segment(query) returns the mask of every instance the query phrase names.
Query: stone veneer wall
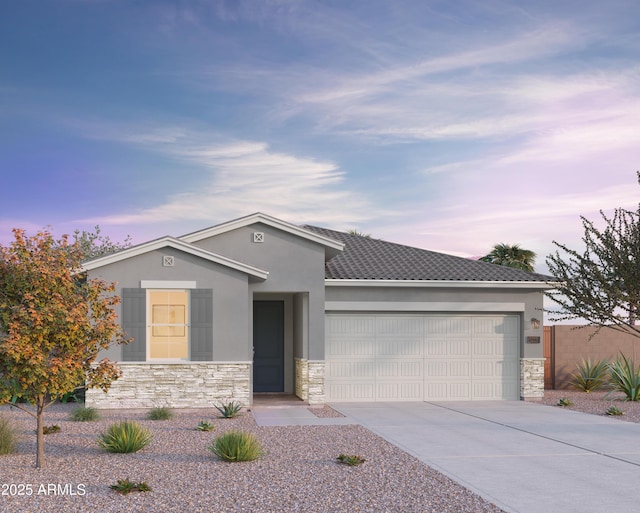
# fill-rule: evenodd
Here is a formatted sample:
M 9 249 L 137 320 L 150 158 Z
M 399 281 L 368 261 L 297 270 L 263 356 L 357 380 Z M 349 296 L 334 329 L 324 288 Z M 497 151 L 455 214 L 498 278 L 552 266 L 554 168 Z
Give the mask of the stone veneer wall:
M 304 401 L 308 401 L 309 368 L 308 361 L 305 359 L 295 358 L 295 393 L 297 397 Z
M 325 361 L 308 361 L 308 402 L 310 405 L 317 404 L 324 404 L 325 400 Z
M 325 361 L 310 361 L 305 359 L 295 358 L 296 374 L 296 395 L 301 399 L 308 402 L 309 405 L 318 404 L 324 404 L 325 400 L 324 387 L 324 379 Z
M 522 399 L 533 398 L 540 398 L 544 396 L 544 366 L 545 358 L 521 358 L 520 395 Z
M 251 363 L 214 363 L 164 364 L 129 363 L 119 363 L 122 375 L 119 379 L 113 382 L 107 395 L 99 389 L 88 389 L 86 396 L 86 405 L 106 409 L 118 408 L 185 407 L 211 407 L 215 404 L 236 401 L 246 407 L 250 406 L 251 396 Z

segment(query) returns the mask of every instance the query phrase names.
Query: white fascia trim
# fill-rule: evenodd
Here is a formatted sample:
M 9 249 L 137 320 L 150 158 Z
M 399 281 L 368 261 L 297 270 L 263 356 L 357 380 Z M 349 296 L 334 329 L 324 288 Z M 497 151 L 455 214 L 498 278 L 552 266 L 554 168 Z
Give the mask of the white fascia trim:
M 163 237 L 163 238 L 152 241 L 103 257 L 84 263 L 82 267 L 82 271 L 89 271 L 153 251 L 167 247 L 170 247 L 212 262 L 237 270 L 263 280 L 267 279 L 269 273 L 263 270 L 210 252 L 175 238 L 171 237 Z
M 190 243 L 196 242 L 204 239 L 256 223 L 262 223 L 331 248 L 338 251 L 343 251 L 344 244 L 329 238 L 304 229 L 298 226 L 280 220 L 262 213 L 255 213 L 250 215 L 186 235 L 180 237 L 180 239 Z
M 405 287 L 409 288 L 413 287 L 430 288 L 496 288 L 519 289 L 551 289 L 556 287 L 549 283 L 540 281 L 532 282 L 515 282 L 493 281 L 464 281 L 442 280 L 378 280 L 356 279 L 325 279 L 325 287 Z
M 525 312 L 525 303 L 513 302 L 426 302 L 370 301 L 326 301 L 325 306 L 325 312 L 340 311 L 385 311 L 424 312 Z
M 159 280 L 140 280 L 140 288 L 147 289 L 197 289 L 197 281 L 181 281 Z

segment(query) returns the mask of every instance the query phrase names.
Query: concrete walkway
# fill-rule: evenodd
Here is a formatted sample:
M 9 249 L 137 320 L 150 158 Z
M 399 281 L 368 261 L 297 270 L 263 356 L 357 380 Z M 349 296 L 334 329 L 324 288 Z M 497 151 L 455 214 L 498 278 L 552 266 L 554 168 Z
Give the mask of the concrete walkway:
M 331 406 L 352 420 L 364 426 L 507 511 L 521 513 L 595 513 L 640 511 L 640 424 L 518 401 L 496 402 L 402 403 L 361 403 L 335 404 Z
M 260 426 L 277 426 L 300 425 L 337 425 L 352 424 L 356 423 L 353 419 L 349 419 L 345 417 L 329 418 L 321 418 L 312 413 L 307 405 L 273 404 L 265 403 L 267 404 L 254 404 L 252 411 L 257 424 Z

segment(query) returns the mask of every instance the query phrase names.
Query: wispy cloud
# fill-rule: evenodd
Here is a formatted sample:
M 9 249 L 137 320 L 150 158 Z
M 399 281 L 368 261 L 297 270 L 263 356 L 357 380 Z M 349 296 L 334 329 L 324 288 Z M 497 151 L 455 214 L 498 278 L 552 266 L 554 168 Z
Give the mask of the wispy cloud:
M 101 135 L 94 133 L 93 137 L 115 138 L 120 141 L 144 147 L 148 151 L 154 152 L 201 167 L 206 176 L 195 191 L 186 184 L 183 190 L 169 196 L 168 200 L 150 208 L 85 220 L 102 225 L 149 224 L 187 220 L 210 223 L 257 211 L 261 211 L 298 222 L 319 222 L 333 224 L 357 223 L 369 218 L 373 207 L 364 196 L 349 189 L 345 183 L 345 174 L 335 163 L 271 150 L 267 144 L 253 141 L 228 141 L 218 135 L 195 132 L 179 127 L 159 129 L 148 133 L 134 132 L 125 133 L 116 130 L 105 132 Z

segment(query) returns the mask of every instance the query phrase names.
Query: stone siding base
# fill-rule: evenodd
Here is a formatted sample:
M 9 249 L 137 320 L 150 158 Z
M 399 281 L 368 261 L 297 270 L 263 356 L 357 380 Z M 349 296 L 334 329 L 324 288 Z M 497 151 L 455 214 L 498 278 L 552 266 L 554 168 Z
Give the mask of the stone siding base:
M 251 363 L 211 363 L 165 364 L 119 363 L 123 375 L 112 383 L 110 390 L 106 394 L 99 389 L 88 389 L 86 396 L 86 405 L 101 409 L 170 407 L 175 408 L 195 408 L 210 407 L 231 401 L 239 402 L 244 407 L 250 406 L 251 396 Z
M 295 358 L 295 393 L 297 397 L 304 401 L 308 401 L 309 368 L 308 364 L 309 362 L 305 359 Z
M 541 398 L 544 396 L 544 358 L 521 358 L 520 395 L 522 399 Z
M 324 381 L 325 361 L 310 361 L 305 359 L 295 358 L 296 374 L 296 396 L 312 405 L 324 404 L 325 400 L 324 387 Z

